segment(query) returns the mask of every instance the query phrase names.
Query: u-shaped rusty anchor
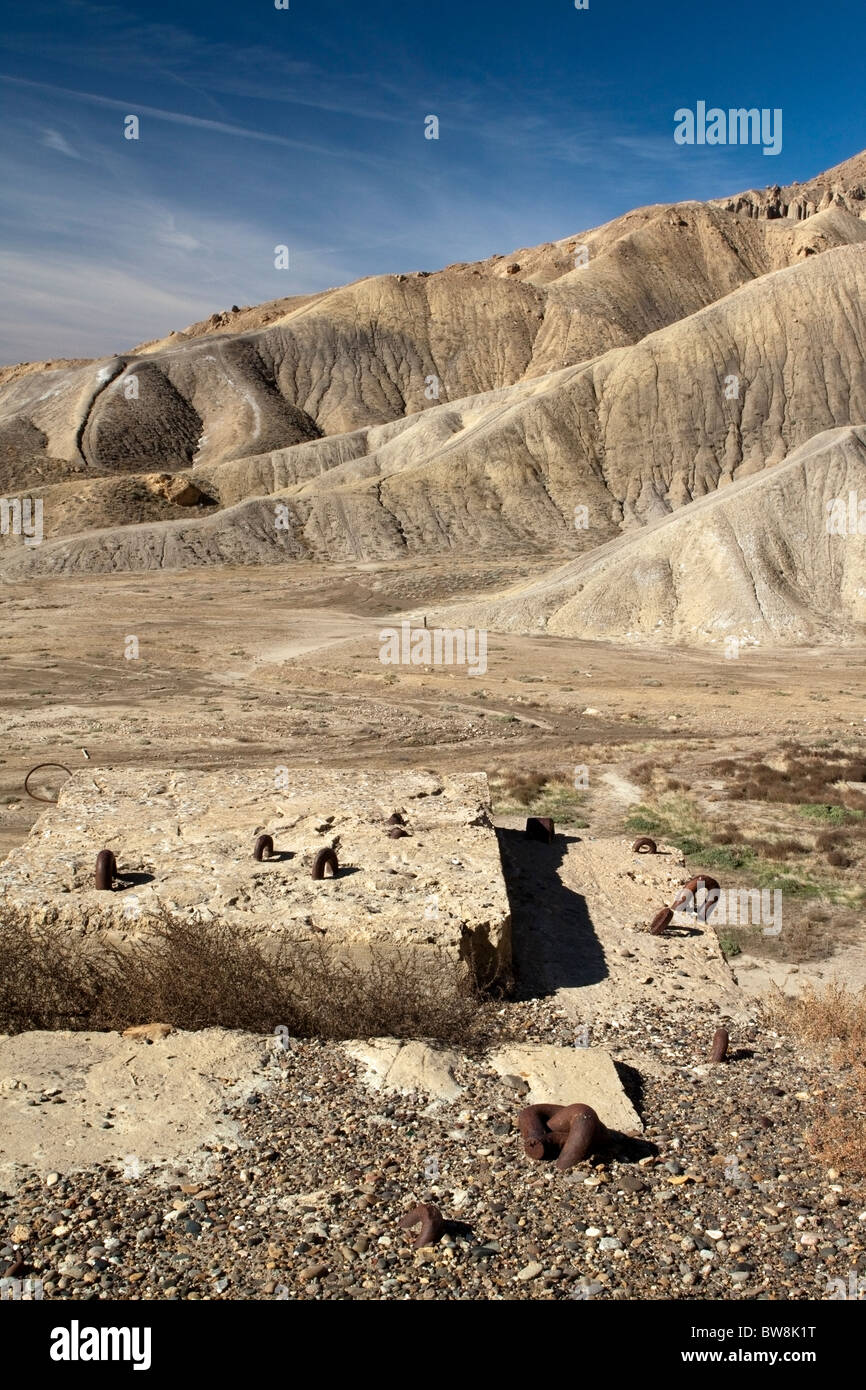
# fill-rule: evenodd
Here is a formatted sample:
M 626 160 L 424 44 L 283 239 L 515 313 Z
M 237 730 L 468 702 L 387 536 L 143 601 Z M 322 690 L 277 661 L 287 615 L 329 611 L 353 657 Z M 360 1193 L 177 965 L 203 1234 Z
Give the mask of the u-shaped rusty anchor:
M 97 856 L 95 874 L 95 889 L 111 891 L 113 882 L 117 875 L 117 868 L 115 856 L 111 850 L 101 850 Z
M 524 1149 L 529 1157 L 539 1160 L 544 1158 L 553 1150 L 559 1150 L 555 1166 L 562 1170 L 569 1168 L 586 1157 L 595 1148 L 603 1144 L 607 1137 L 607 1131 L 592 1108 L 582 1103 L 566 1106 L 540 1104 L 526 1107 L 518 1114 L 518 1126 L 524 1142 Z
M 336 854 L 332 848 L 322 848 L 315 856 L 312 868 L 312 878 L 316 880 L 324 879 L 326 867 L 330 869 L 332 876 L 336 877 L 338 873 L 338 862 Z
M 700 875 L 689 880 L 679 891 L 671 905 L 674 911 L 680 910 L 687 911 L 694 910 L 697 919 L 706 922 L 710 914 L 718 903 L 721 891 L 719 883 L 713 878 L 707 875 Z M 696 907 L 696 896 L 702 884 L 706 890 L 706 896 L 700 908 Z M 692 907 L 687 906 L 691 901 Z

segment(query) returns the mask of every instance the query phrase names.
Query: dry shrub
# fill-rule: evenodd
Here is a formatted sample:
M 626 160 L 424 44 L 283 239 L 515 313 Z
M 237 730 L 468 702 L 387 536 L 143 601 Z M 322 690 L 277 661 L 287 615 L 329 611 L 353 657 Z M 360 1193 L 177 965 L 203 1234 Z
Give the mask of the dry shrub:
M 729 779 L 731 783 L 727 789 L 728 799 L 789 804 L 816 804 L 841 807 L 853 811 L 866 811 L 866 800 L 862 793 L 838 784 L 866 781 L 866 763 L 859 757 L 855 757 L 840 748 L 808 749 L 797 743 L 789 741 L 782 744 L 780 751 L 785 755 L 786 767 L 774 768 L 765 763 L 723 759 L 712 765 L 711 772 Z
M 270 949 L 220 923 L 202 923 L 165 915 L 148 934 L 124 949 L 44 927 L 17 927 L 4 933 L 5 970 L 0 985 L 0 1031 L 15 1033 L 30 1029 L 115 1030 L 159 1020 L 186 1031 L 214 1027 L 270 1033 L 284 1025 L 291 1036 L 342 1038 L 386 1035 L 427 1038 L 469 1049 L 483 1044 L 492 1025 L 493 1009 L 474 982 L 448 957 L 431 949 L 422 956 L 406 949 L 372 957 L 362 969 L 327 953 L 322 942 L 282 942 Z
M 520 772 L 510 771 L 505 774 L 503 780 L 503 786 L 508 795 L 521 805 L 528 807 L 536 801 L 548 783 L 552 778 L 553 774 L 538 771 L 526 772 Z
M 838 850 L 845 847 L 847 843 L 847 837 L 846 832 L 838 830 L 832 830 L 820 834 L 816 839 L 816 848 L 824 852 L 828 852 Z
M 650 787 L 653 783 L 655 775 L 658 771 L 658 765 L 655 761 L 647 759 L 633 765 L 629 770 L 629 777 L 639 785 Z
M 790 837 L 777 840 L 770 840 L 760 837 L 743 837 L 740 842 L 764 858 L 785 860 L 794 855 L 806 854 L 810 852 L 809 846 Z
M 818 992 L 808 988 L 799 998 L 789 998 L 777 988 L 765 1003 L 765 1016 L 771 1026 L 823 1051 L 841 1071 L 831 1093 L 818 1099 L 816 1116 L 807 1137 L 812 1150 L 821 1161 L 832 1164 L 851 1177 L 866 1178 L 866 988 L 855 992 L 834 982 Z
M 0 973 L 0 1031 L 11 1034 L 34 1029 L 72 1029 L 89 1027 L 88 1019 L 102 1017 L 109 1008 L 113 975 L 103 954 L 93 941 L 55 932 L 44 926 L 21 926 L 16 923 L 5 927 L 2 938 L 3 969 Z
M 828 865 L 843 869 L 851 867 L 854 861 L 846 854 L 842 851 L 838 850 L 834 850 L 827 853 L 826 858 Z

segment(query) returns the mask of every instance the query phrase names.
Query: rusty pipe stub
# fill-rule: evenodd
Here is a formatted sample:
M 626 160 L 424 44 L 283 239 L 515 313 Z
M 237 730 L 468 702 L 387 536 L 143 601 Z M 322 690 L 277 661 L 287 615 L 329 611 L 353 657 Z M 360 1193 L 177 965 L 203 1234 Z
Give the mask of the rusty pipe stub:
M 549 817 L 529 817 L 526 822 L 525 832 L 526 838 L 549 844 L 553 843 L 555 835 L 555 824 L 553 819 Z
M 722 1063 L 727 1061 L 727 1051 L 729 1043 L 729 1033 L 725 1028 L 721 1027 L 716 1030 L 714 1035 L 710 1059 L 714 1063 Z

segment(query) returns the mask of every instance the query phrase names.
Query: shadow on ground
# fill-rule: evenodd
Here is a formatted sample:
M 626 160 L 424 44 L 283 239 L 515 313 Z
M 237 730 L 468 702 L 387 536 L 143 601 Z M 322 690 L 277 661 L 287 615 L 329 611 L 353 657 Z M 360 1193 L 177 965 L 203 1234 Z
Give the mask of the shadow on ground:
M 609 975 L 603 950 L 595 932 L 584 898 L 563 884 L 558 872 L 569 845 L 578 838 L 557 833 L 551 845 L 528 839 L 522 830 L 499 828 L 497 832 L 512 922 L 516 998 L 530 998 L 550 995 L 560 988 L 570 988 L 597 983 Z

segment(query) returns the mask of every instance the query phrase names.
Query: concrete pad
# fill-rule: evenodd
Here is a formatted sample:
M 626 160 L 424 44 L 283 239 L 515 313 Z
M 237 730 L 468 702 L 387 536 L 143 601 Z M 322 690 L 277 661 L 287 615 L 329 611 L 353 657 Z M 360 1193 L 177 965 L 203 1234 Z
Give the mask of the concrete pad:
M 200 1151 L 205 1144 L 236 1143 L 240 1131 L 228 1111 L 252 1092 L 272 1085 L 267 1041 L 254 1035 L 211 1029 L 193 1033 L 178 1033 L 153 1041 L 126 1038 L 117 1033 L 28 1032 L 0 1039 L 0 1181 L 9 1189 L 23 1170 L 64 1173 L 98 1163 L 125 1168 L 132 1177 L 149 1166 L 182 1162 L 205 1171 L 209 1155 Z
M 546 1044 L 512 1044 L 489 1053 L 489 1062 L 501 1076 L 516 1075 L 524 1078 L 531 1087 L 526 1104 L 586 1104 L 592 1107 L 607 1127 L 626 1133 L 642 1132 L 643 1124 L 625 1092 L 610 1054 L 599 1048 L 567 1048 Z
M 369 1069 L 361 1078 L 375 1090 L 396 1091 L 402 1093 L 419 1092 L 446 1101 L 456 1100 L 466 1089 L 455 1081 L 452 1068 L 462 1060 L 459 1053 L 446 1049 L 435 1049 L 424 1043 L 386 1037 L 367 1041 L 354 1041 L 344 1044 L 347 1053 L 354 1059 L 363 1063 Z
M 0 892 L 10 926 L 14 917 L 128 941 L 164 912 L 222 922 L 275 943 L 283 939 L 313 942 L 330 952 L 362 962 L 370 953 L 396 951 L 448 962 L 468 973 L 470 961 L 485 974 L 509 967 L 511 952 L 510 912 L 484 773 L 444 776 L 412 771 L 363 772 L 315 768 L 293 770 L 273 766 L 212 772 L 165 769 L 79 771 L 64 784 L 57 804 L 38 817 L 27 840 L 0 864 Z M 104 848 L 115 853 L 119 878 L 111 892 L 94 888 L 95 856 Z M 336 851 L 339 875 L 316 881 L 310 876 L 313 859 L 323 848 Z M 273 837 L 275 857 L 256 862 L 252 846 L 262 833 Z M 390 839 L 388 819 L 396 811 L 402 816 L 406 835 Z

